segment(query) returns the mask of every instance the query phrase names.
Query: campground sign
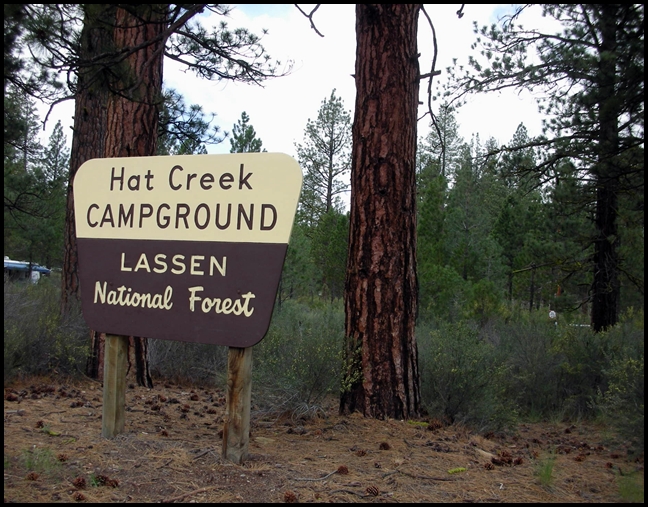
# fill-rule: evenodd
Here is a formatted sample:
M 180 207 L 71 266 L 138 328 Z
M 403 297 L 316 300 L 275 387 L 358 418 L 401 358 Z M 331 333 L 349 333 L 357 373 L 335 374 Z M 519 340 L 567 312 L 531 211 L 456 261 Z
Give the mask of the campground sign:
M 110 334 L 186 341 L 244 348 L 258 343 L 267 333 L 302 185 L 302 170 L 293 158 L 281 153 L 247 153 L 223 155 L 196 155 L 91 159 L 78 168 L 73 184 L 82 307 L 85 320 L 92 329 Z

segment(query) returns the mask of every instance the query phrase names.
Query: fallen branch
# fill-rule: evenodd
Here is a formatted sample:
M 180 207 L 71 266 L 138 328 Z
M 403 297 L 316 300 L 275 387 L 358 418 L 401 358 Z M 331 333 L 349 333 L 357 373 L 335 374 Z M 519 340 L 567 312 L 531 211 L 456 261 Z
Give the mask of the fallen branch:
M 199 458 L 213 451 L 210 449 L 208 449 L 193 457 L 194 460 Z

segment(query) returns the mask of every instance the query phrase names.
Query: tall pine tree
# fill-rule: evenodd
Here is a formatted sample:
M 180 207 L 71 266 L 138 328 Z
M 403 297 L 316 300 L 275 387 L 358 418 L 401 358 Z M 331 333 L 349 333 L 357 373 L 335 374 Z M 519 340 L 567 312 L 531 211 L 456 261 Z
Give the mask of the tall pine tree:
M 230 140 L 231 146 L 230 153 L 243 153 L 262 152 L 262 143 L 261 139 L 257 138 L 255 130 L 251 124 L 249 124 L 250 119 L 246 112 L 243 111 L 240 118 L 237 123 L 233 126 L 232 137 Z

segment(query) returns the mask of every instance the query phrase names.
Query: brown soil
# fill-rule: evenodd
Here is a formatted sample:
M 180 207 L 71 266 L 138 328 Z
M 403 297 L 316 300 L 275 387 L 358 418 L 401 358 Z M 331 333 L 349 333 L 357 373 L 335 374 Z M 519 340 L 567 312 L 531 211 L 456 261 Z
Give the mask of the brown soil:
M 456 425 L 445 426 L 429 420 L 409 421 L 364 419 L 361 415 L 339 416 L 334 403 L 310 420 L 252 415 L 249 457 L 242 466 L 221 460 L 224 391 L 160 382 L 151 390 L 131 385 L 127 391 L 126 432 L 111 440 L 101 438 L 102 386 L 92 381 L 58 383 L 51 379 L 32 379 L 5 387 L 4 416 L 4 502 L 395 502 L 559 502 L 592 503 L 624 501 L 619 492 L 620 476 L 632 474 L 643 492 L 643 457 L 631 460 L 622 444 L 615 444 L 606 429 L 583 423 L 521 424 L 513 434 L 478 435 Z M 552 470 L 550 479 L 540 473 Z

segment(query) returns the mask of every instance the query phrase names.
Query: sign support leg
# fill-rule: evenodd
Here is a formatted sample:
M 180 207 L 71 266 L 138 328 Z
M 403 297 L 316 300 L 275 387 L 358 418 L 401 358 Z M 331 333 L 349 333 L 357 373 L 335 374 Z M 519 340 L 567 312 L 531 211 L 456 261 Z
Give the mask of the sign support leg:
M 112 438 L 124 431 L 125 421 L 125 395 L 128 349 L 128 336 L 106 334 L 105 345 L 103 380 L 104 385 L 103 392 L 102 436 L 106 438 Z
M 250 423 L 251 391 L 252 347 L 242 348 L 230 347 L 228 357 L 228 368 L 225 421 L 223 431 L 223 437 L 222 458 L 241 465 L 248 455 Z

